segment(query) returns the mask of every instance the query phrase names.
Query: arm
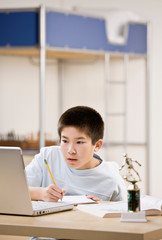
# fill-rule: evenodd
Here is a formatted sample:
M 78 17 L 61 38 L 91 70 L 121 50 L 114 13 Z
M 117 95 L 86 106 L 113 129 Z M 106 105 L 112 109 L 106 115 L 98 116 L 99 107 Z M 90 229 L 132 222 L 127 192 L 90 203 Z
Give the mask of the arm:
M 141 165 L 137 160 L 134 160 L 140 167 Z
M 31 197 L 32 200 L 49 201 L 56 202 L 60 199 L 62 199 L 64 194 L 65 194 L 66 191 L 63 189 L 59 188 L 59 187 L 52 184 L 47 187 L 34 187 L 30 186 L 29 189 Z
M 113 190 L 112 195 L 110 200 L 113 201 L 120 201 L 127 200 L 127 188 L 123 178 L 120 174 L 119 170 L 118 169 L 118 164 L 114 162 L 112 162 L 114 163 L 110 165 L 114 168 L 112 168 L 113 176 L 113 188 L 112 188 Z

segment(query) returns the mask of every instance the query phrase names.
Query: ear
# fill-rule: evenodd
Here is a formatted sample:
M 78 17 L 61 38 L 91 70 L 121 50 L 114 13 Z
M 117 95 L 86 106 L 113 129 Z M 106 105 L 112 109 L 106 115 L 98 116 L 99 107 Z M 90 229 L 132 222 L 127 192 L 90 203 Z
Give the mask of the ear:
M 95 143 L 95 147 L 94 150 L 95 152 L 99 151 L 99 150 L 102 146 L 103 145 L 103 141 L 104 140 L 100 139 Z

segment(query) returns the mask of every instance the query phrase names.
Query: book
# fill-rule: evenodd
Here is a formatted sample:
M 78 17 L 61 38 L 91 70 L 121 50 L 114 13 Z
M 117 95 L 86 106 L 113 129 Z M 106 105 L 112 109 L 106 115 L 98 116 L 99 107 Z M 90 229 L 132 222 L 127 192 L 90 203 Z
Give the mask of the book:
M 113 217 L 121 217 L 121 213 L 125 213 L 129 211 L 127 211 L 128 206 L 127 201 L 119 201 L 117 202 L 107 202 L 99 203 L 91 205 L 86 204 L 82 205 L 78 205 L 77 208 L 78 209 L 87 213 L 93 214 L 93 215 L 104 218 Z M 146 215 L 147 216 L 162 215 L 162 199 L 154 197 L 148 195 L 144 195 L 143 197 L 142 195 L 140 201 L 141 211 L 145 211 Z
M 66 195 L 64 196 L 63 197 L 62 202 L 71 203 L 75 205 L 82 204 L 96 203 L 97 202 L 93 200 L 86 197 L 86 195 Z
M 89 213 L 95 215 L 99 217 L 107 218 L 108 217 L 118 217 L 120 216 L 122 211 L 126 211 L 126 202 L 124 202 L 118 201 L 120 202 L 115 202 L 99 203 L 92 206 L 92 205 L 85 204 L 83 205 L 78 205 L 76 208 L 84 212 Z
M 146 214 L 147 216 L 162 215 L 162 199 L 160 198 L 152 197 L 154 196 L 144 195 L 146 196 L 142 196 L 141 199 L 141 210 L 146 211 Z

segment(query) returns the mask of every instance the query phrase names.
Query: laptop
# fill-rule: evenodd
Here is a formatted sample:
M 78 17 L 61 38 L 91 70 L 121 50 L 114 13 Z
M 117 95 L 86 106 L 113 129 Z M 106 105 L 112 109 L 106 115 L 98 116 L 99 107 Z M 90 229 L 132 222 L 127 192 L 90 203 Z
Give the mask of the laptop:
M 21 148 L 17 147 L 0 147 L 0 193 L 1 191 L 0 198 L 0 214 L 6 214 L 23 215 L 34 216 L 62 211 L 69 210 L 73 209 L 74 205 L 72 203 L 60 202 L 51 202 L 35 201 L 31 201 L 30 192 L 29 192 L 27 180 L 25 172 L 25 167 Z

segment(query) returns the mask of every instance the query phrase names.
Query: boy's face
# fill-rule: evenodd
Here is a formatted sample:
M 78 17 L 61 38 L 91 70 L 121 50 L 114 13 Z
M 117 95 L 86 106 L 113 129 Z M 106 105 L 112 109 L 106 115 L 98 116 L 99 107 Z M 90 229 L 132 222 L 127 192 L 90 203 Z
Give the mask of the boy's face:
M 90 137 L 86 135 L 86 133 L 74 127 L 64 127 L 61 133 L 61 149 L 65 160 L 69 167 L 75 169 L 88 169 L 93 168 L 100 164 L 100 163 L 97 159 L 93 158 L 93 156 L 94 152 L 99 150 L 99 149 L 102 145 L 102 140 L 99 140 L 94 146 Z M 99 141 L 99 146 L 98 144 Z

